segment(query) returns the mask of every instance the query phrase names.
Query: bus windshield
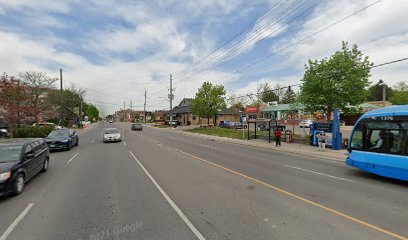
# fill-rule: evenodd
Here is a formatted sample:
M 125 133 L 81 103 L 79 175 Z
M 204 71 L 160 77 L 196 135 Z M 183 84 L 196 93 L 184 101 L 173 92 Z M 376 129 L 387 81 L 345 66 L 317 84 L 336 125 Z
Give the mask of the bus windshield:
M 408 116 L 401 116 L 399 117 L 388 117 L 366 118 L 360 121 L 355 127 L 350 145 L 352 149 L 357 150 L 372 152 L 385 153 L 399 155 L 408 155 L 408 144 L 407 140 L 408 124 Z

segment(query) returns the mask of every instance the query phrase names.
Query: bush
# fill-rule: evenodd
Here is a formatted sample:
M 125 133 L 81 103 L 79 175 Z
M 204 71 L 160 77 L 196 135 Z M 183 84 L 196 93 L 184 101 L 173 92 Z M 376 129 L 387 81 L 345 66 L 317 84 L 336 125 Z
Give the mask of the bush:
M 11 133 L 14 138 L 43 138 L 47 136 L 53 129 L 54 131 L 54 126 L 42 126 L 40 127 L 29 127 L 15 128 L 11 129 Z

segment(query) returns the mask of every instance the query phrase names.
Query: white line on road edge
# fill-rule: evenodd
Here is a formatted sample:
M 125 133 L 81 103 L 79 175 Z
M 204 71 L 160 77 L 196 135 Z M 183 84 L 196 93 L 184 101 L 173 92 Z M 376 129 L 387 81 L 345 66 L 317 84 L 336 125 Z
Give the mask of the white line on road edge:
M 67 161 L 67 165 L 68 164 L 79 154 L 79 152 L 75 154 L 72 158 Z
M 129 151 L 132 156 L 138 164 L 154 184 L 167 201 L 180 217 L 187 225 L 196 236 L 199 240 L 205 240 L 204 236 L 198 231 L 195 227 L 184 214 L 181 210 L 174 202 L 165 192 L 150 174 L 144 167 L 131 151 Z
M 24 218 L 28 213 L 34 205 L 34 203 L 29 203 L 28 205 L 12 223 L 0 237 L 0 240 L 6 240 L 8 237 L 13 231 L 17 226 Z
M 96 140 L 94 139 L 89 142 L 92 143 Z
M 284 165 L 284 166 L 300 170 L 313 173 L 316 174 L 329 177 L 334 178 L 340 180 L 351 182 L 353 182 L 353 181 L 348 179 L 337 177 L 331 175 L 325 174 L 318 172 L 313 171 L 301 168 L 289 165 Z
M 124 141 L 123 142 L 123 143 L 126 147 L 126 142 Z
M 217 149 L 214 147 L 202 144 L 198 144 L 201 146 L 213 149 Z

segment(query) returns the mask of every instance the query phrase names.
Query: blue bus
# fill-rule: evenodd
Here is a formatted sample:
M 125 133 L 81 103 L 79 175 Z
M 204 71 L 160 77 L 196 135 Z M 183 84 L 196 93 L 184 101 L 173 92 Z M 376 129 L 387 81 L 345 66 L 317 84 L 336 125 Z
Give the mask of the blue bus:
M 408 105 L 401 105 L 382 108 L 368 112 L 361 116 L 357 121 L 350 136 L 348 147 L 349 153 L 346 162 L 347 165 L 355 167 L 368 172 L 391 178 L 408 181 Z

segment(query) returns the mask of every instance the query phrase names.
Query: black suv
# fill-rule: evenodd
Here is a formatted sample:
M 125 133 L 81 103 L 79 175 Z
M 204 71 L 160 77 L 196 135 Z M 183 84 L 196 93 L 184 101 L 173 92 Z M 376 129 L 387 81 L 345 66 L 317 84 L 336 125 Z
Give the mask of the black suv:
M 131 126 L 131 130 L 138 131 L 142 131 L 142 125 L 137 123 L 133 123 Z
M 33 139 L 21 138 L 23 139 L 6 139 L 0 140 L 0 196 L 8 194 L 19 194 L 24 190 L 25 183 L 41 171 L 46 172 L 49 166 L 49 149 L 45 141 L 37 138 Z

